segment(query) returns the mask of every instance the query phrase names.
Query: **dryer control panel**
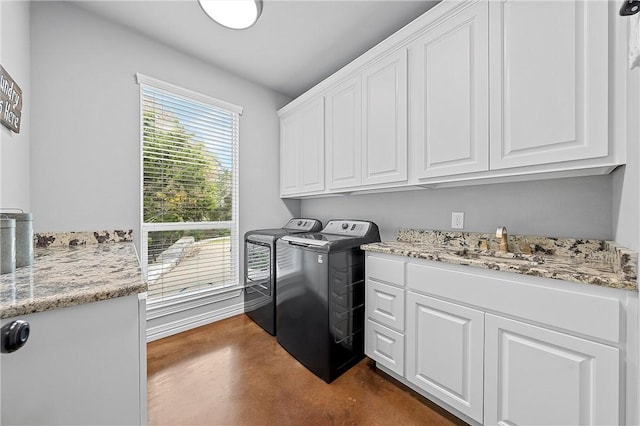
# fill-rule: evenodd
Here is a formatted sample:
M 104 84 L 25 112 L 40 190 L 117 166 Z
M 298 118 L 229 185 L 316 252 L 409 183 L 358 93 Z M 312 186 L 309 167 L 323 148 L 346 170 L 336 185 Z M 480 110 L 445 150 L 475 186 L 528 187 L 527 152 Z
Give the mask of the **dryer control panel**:
M 316 219 L 300 218 L 293 218 L 286 223 L 283 227 L 283 229 L 290 230 L 295 230 L 307 232 L 315 232 L 319 231 L 322 227 L 322 223 Z

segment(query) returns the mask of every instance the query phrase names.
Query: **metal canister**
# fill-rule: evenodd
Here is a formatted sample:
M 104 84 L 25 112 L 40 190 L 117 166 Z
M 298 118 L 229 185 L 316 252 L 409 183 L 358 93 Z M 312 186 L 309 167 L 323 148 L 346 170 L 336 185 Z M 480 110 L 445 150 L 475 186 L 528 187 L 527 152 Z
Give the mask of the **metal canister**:
M 15 259 L 16 267 L 21 267 L 31 265 L 33 262 L 34 255 L 33 242 L 33 226 L 32 213 L 4 213 L 3 211 L 2 216 L 11 219 L 15 219 Z
M 0 220 L 0 272 L 1 274 L 14 272 L 16 267 L 16 255 L 15 234 L 16 220 L 2 217 Z

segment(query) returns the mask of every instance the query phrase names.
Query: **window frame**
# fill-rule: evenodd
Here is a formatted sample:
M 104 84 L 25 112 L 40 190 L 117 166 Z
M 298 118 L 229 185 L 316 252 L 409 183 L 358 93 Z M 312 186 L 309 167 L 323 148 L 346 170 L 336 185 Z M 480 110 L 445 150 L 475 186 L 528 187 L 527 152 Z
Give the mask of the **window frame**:
M 142 273 L 146 280 L 148 269 L 148 233 L 156 231 L 211 229 L 230 229 L 230 234 L 232 251 L 231 256 L 231 278 L 228 283 L 215 288 L 198 290 L 182 295 L 169 296 L 165 299 L 147 300 L 148 319 L 157 318 L 208 304 L 212 296 L 225 295 L 230 292 L 234 293 L 241 289 L 240 274 L 239 202 L 239 142 L 240 138 L 239 119 L 243 112 L 242 107 L 160 80 L 142 74 L 137 72 L 136 79 L 139 86 L 139 150 L 140 169 L 139 196 L 140 206 L 139 219 L 140 253 L 139 259 Z M 213 107 L 225 110 L 236 115 L 238 122 L 237 135 L 233 142 L 232 179 L 232 220 L 226 221 L 155 223 L 144 223 L 144 124 L 142 119 L 143 115 L 143 85 L 168 92 L 173 95 L 209 105 Z M 154 312 L 150 318 L 149 312 Z

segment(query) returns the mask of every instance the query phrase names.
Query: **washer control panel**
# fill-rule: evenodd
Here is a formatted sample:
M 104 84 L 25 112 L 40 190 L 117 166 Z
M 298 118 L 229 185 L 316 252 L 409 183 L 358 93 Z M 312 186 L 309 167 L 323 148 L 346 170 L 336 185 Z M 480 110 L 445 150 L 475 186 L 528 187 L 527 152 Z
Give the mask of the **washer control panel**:
M 328 234 L 341 235 L 357 237 L 362 237 L 366 235 L 369 230 L 371 223 L 366 221 L 350 220 L 330 220 L 321 232 Z

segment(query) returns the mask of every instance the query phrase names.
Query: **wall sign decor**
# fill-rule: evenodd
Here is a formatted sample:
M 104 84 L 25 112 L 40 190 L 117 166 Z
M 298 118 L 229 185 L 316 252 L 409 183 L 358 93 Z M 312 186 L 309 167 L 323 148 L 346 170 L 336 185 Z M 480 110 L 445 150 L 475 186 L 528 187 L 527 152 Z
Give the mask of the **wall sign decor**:
M 21 113 L 23 104 L 22 95 L 22 91 L 15 81 L 11 77 L 4 68 L 0 64 L 0 122 L 15 133 L 20 133 Z

